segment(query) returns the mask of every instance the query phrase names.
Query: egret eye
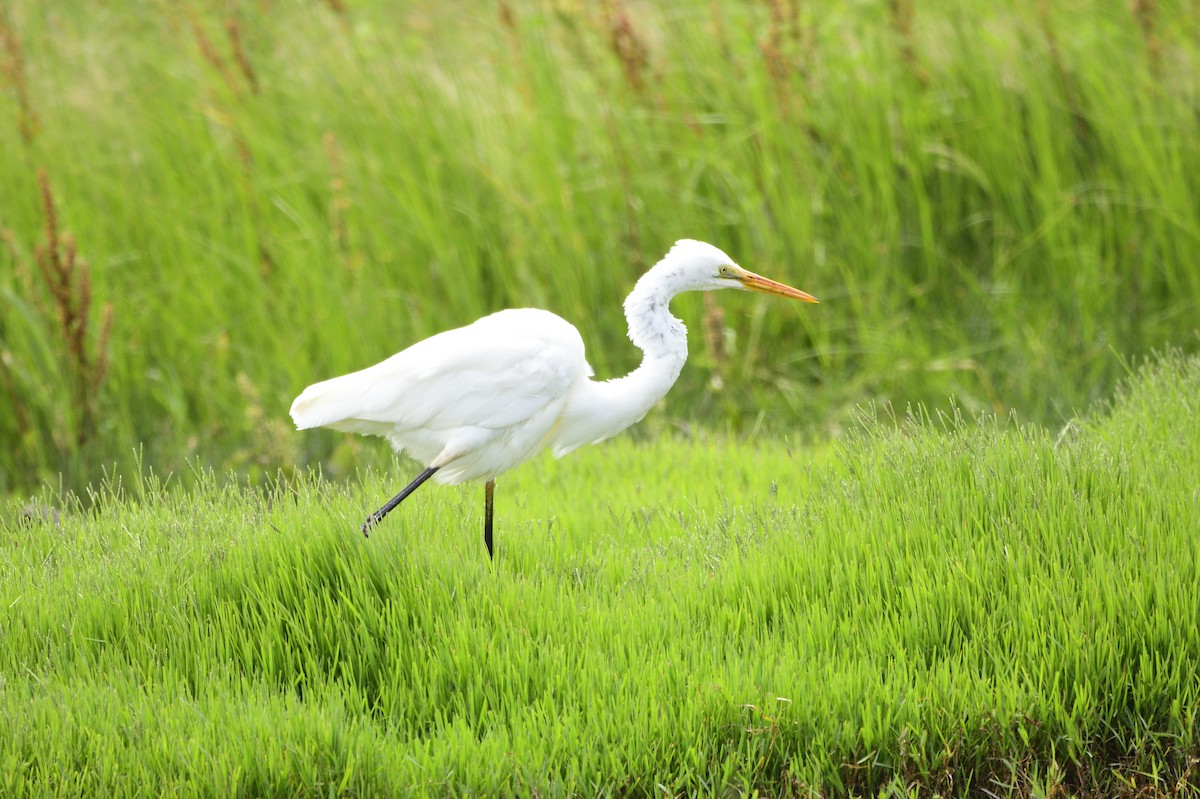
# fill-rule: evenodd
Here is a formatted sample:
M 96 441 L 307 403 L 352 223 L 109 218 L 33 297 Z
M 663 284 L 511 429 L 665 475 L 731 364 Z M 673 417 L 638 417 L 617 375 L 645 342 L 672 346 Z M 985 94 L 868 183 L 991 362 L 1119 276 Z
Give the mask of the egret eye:
M 727 265 L 723 265 L 719 267 L 719 275 L 723 277 L 728 277 L 730 273 L 730 269 Z

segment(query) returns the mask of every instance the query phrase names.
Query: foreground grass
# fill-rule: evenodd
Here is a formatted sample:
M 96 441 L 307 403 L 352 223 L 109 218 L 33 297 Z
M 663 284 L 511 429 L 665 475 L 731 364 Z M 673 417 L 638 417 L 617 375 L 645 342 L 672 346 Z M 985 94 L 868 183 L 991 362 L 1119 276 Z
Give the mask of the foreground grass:
M 356 532 L 363 515 L 405 478 L 372 476 L 353 488 L 306 479 L 256 494 L 202 477 L 193 490 L 172 490 L 144 477 L 101 490 L 93 512 L 69 511 L 40 520 L 9 512 L 0 543 L 0 794 L 12 796 L 606 795 L 722 794 L 758 789 L 772 796 L 929 792 L 1025 797 L 1062 789 L 1097 796 L 1196 795 L 1200 702 L 1200 504 L 1194 478 L 1200 471 L 1200 361 L 1153 367 L 1105 414 L 1056 436 L 1014 424 L 868 423 L 844 449 L 815 455 L 777 443 L 739 444 L 722 438 L 637 445 L 618 440 L 560 462 L 541 460 L 500 482 L 497 563 L 488 563 L 479 540 L 480 489 L 423 489 L 367 541 Z
M 1112 390 L 1124 359 L 1170 345 L 1195 349 L 1200 272 L 1200 146 L 1195 118 L 1200 88 L 1200 23 L 1189 3 L 997 2 L 990 0 L 823 4 L 726 0 L 680 3 L 505 0 L 490 14 L 441 2 L 277 0 L 252 3 L 5 0 L 0 9 L 0 372 L 0 492 L 24 491 L 60 476 L 77 490 L 99 478 L 96 464 L 128 463 L 136 447 L 160 473 L 184 471 L 187 458 L 252 475 L 298 464 L 331 464 L 335 437 L 291 437 L 285 409 L 307 383 L 376 362 L 411 342 L 503 307 L 544 306 L 579 324 L 598 374 L 616 375 L 636 364 L 618 308 L 637 276 L 679 237 L 710 239 L 748 267 L 814 292 L 825 304 L 801 309 L 740 296 L 720 298 L 725 317 L 686 296 L 676 306 L 693 330 L 691 363 L 668 400 L 676 417 L 802 430 L 818 439 L 848 423 L 857 404 L 876 400 L 983 409 L 1058 425 Z M 39 265 L 52 245 L 40 172 L 52 198 L 64 264 L 70 232 L 78 258 L 66 284 L 49 291 Z M 82 262 L 90 264 L 90 292 L 82 291 Z M 350 468 L 374 461 L 341 453 Z

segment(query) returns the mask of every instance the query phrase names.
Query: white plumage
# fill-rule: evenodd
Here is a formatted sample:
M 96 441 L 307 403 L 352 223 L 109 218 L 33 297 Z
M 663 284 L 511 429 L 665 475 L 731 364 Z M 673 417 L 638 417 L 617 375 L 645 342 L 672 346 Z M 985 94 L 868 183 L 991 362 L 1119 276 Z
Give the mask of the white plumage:
M 424 465 L 441 467 L 434 480 L 452 484 L 478 479 L 489 480 L 540 451 L 560 419 L 572 384 L 593 374 L 584 357 L 584 345 L 576 329 L 555 314 L 537 309 L 502 310 L 467 326 L 437 334 L 370 368 L 309 386 L 294 403 L 290 412 L 299 429 L 327 427 L 346 432 L 380 435 Z
M 429 468 L 364 524 L 364 533 L 430 475 L 441 483 L 486 480 L 485 541 L 491 554 L 492 487 L 496 477 L 549 446 L 558 457 L 580 446 L 609 438 L 642 418 L 675 381 L 687 357 L 686 328 L 668 312 L 670 299 L 681 291 L 742 288 L 814 302 L 812 296 L 742 269 L 720 250 L 702 242 L 683 240 L 640 279 L 624 305 L 631 341 L 645 353 L 641 366 L 625 377 L 604 382 L 594 381 L 578 330 L 557 315 L 538 309 L 505 310 L 417 343 L 375 366 L 309 386 L 294 402 L 290 412 L 299 429 L 319 427 L 386 437 L 397 451 L 403 451 Z

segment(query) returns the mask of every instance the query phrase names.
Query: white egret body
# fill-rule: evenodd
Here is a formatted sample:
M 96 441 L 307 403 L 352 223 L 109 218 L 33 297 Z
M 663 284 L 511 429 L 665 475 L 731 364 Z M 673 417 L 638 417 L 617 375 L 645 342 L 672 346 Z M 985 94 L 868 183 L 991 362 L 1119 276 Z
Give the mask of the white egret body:
M 485 544 L 492 555 L 492 498 L 495 478 L 549 446 L 559 457 L 581 446 L 607 439 L 640 420 L 675 382 L 687 357 L 686 328 L 668 311 L 671 299 L 682 291 L 740 288 L 813 302 L 811 295 L 744 270 L 717 248 L 699 241 L 683 240 L 639 280 L 623 304 L 631 341 L 645 353 L 641 365 L 627 376 L 607 381 L 594 381 L 577 328 L 551 312 L 535 309 L 504 310 L 422 341 L 370 368 L 308 386 L 292 405 L 290 414 L 299 429 L 326 427 L 342 431 L 382 436 L 428 468 L 362 526 L 364 534 L 430 476 L 447 484 L 485 480 Z

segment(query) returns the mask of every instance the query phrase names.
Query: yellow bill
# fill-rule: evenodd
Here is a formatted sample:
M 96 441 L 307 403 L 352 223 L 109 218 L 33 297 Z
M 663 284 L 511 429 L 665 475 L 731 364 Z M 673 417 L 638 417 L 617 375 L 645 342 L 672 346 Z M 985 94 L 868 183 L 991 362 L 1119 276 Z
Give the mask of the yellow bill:
M 812 303 L 819 303 L 818 299 L 807 293 L 784 284 L 761 276 L 752 272 L 746 271 L 736 276 L 743 287 L 752 291 L 790 298 Z

